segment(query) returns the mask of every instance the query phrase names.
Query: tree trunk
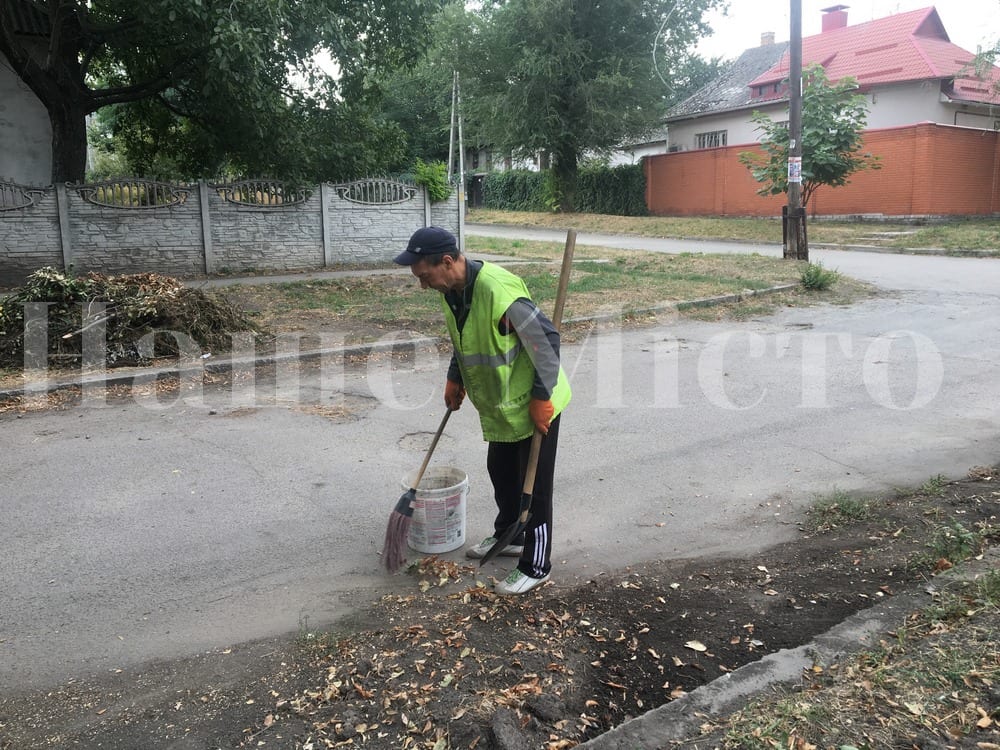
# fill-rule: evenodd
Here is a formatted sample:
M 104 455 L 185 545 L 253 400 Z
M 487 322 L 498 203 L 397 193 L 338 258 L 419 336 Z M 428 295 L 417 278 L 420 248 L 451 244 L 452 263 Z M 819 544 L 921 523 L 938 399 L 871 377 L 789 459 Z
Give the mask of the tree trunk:
M 577 155 L 576 151 L 569 148 L 557 150 L 554 155 L 552 168 L 556 193 L 555 197 L 558 202 L 558 212 L 563 213 L 571 213 L 575 211 L 578 172 Z
M 48 112 L 52 131 L 52 164 L 51 179 L 53 184 L 68 182 L 82 183 L 85 179 L 87 155 L 87 142 L 86 113 L 84 107 L 64 101 L 47 103 Z

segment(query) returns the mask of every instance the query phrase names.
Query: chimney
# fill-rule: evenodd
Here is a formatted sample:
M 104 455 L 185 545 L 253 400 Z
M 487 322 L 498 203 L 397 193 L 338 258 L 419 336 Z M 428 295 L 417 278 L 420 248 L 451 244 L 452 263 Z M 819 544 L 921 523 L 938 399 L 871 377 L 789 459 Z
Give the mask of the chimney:
M 772 32 L 762 32 L 761 37 L 761 46 L 767 46 L 775 44 L 775 32 L 771 31 Z
M 843 5 L 836 5 L 822 9 L 823 14 L 822 19 L 822 33 L 837 29 L 847 27 L 847 10 L 849 6 Z

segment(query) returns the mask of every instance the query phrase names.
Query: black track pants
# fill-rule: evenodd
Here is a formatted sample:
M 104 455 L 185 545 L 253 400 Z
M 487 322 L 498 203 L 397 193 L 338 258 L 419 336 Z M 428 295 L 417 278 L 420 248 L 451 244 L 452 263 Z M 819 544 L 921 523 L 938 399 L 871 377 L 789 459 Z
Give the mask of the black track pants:
M 554 419 L 542 441 L 532 494 L 531 512 L 524 538 L 524 549 L 517 567 L 525 574 L 539 578 L 548 574 L 551 568 L 550 558 L 552 546 L 552 508 L 553 480 L 561 415 Z M 517 521 L 531 441 L 530 437 L 515 443 L 490 442 L 488 448 L 487 467 L 494 489 L 494 495 L 498 510 L 494 526 L 496 537 Z

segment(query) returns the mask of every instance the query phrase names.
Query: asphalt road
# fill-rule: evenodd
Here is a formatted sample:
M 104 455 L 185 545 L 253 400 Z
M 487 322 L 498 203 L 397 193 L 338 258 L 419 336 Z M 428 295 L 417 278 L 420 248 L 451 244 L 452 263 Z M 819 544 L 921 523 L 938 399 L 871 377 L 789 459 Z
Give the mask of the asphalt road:
M 209 388 L 195 372 L 183 390 L 158 401 L 148 394 L 111 404 L 96 387 L 87 404 L 64 411 L 0 415 L 4 446 L 0 477 L 3 536 L 0 588 L 0 693 L 51 686 L 75 678 L 224 648 L 243 641 L 329 625 L 382 592 L 414 592 L 412 578 L 385 575 L 377 555 L 403 475 L 415 469 L 442 414 L 441 388 L 447 361 L 433 350 L 420 349 L 407 359 L 378 356 L 348 367 L 335 358 L 299 371 L 288 366 L 275 379 L 244 372 L 234 387 Z M 812 259 L 883 287 L 885 295 L 857 306 L 792 309 L 744 323 L 704 323 L 664 317 L 659 325 L 632 330 L 611 328 L 565 348 L 564 362 L 573 383 L 574 401 L 564 418 L 557 475 L 554 581 L 558 587 L 653 558 L 708 556 L 754 550 L 791 536 L 806 506 L 837 489 L 875 494 L 1000 461 L 1000 260 L 813 250 Z M 469 472 L 468 539 L 474 542 L 488 531 L 492 515 L 482 442 L 474 412 L 467 406 L 451 419 L 433 462 Z M 676 251 L 719 251 L 718 245 L 579 235 L 577 242 Z M 778 248 L 723 245 L 725 251 L 780 252 Z M 483 572 L 502 575 L 506 561 Z M 470 233 L 498 230 L 467 226 Z

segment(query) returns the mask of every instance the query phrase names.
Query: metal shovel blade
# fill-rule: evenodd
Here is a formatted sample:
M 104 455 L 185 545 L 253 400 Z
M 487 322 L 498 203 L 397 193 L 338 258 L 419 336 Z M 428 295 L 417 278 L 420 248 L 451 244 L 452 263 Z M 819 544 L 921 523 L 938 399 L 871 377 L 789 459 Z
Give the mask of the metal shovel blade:
M 480 567 L 494 558 L 514 540 L 518 536 L 523 533 L 530 518 L 530 513 L 531 495 L 522 495 L 521 502 L 521 511 L 517 520 L 505 529 L 494 544 L 489 549 L 480 560 Z

